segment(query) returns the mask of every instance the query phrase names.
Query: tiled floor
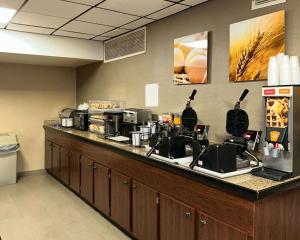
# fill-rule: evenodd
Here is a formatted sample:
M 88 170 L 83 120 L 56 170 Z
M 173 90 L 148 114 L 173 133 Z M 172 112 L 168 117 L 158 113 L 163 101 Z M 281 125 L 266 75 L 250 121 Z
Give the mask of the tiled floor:
M 38 175 L 22 177 L 17 184 L 0 187 L 0 235 L 3 240 L 98 240 L 124 240 L 128 238 L 98 213 L 81 200 L 74 194 L 48 175 Z

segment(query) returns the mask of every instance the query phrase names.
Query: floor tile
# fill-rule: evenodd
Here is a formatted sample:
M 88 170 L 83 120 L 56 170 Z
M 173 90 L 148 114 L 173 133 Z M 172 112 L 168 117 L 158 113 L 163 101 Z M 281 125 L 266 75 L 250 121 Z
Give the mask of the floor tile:
M 101 215 L 77 196 L 53 178 L 47 174 L 26 176 L 19 179 L 17 184 L 5 186 L 0 186 L 0 235 L 3 240 L 83 240 L 89 239 L 94 240 L 129 240 L 129 238 L 114 226 Z

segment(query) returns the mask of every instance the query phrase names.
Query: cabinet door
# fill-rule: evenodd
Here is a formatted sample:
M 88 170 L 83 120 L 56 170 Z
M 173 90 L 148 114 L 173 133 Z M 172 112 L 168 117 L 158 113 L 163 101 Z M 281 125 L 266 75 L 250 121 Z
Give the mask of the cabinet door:
M 160 240 L 195 240 L 195 210 L 191 207 L 186 205 L 163 194 L 161 194 L 160 197 Z
M 60 178 L 60 146 L 56 144 L 53 144 L 52 155 L 52 171 L 55 176 L 59 178 Z
M 47 140 L 45 142 L 45 169 L 50 172 L 52 172 L 52 142 L 51 142 Z
M 70 168 L 70 188 L 74 191 L 78 193 L 80 193 L 80 154 L 79 154 L 75 152 L 71 151 L 70 154 L 70 162 L 69 160 Z
M 69 185 L 70 167 L 70 155 L 69 150 L 65 149 L 66 148 L 61 148 L 61 153 L 60 158 L 61 156 L 60 169 L 60 178 L 63 183 L 67 185 Z
M 90 159 L 83 156 L 81 158 L 81 183 L 80 190 L 82 197 L 86 199 L 88 202 L 93 203 L 93 161 Z
M 135 237 L 140 240 L 157 240 L 158 238 L 158 192 L 140 183 L 133 181 L 132 188 L 132 232 Z
M 112 171 L 111 176 L 111 218 L 118 224 L 125 229 L 125 230 L 130 231 L 130 191 L 130 178 L 114 171 Z
M 107 168 L 99 164 L 95 163 L 94 164 L 94 204 L 97 209 L 108 216 L 109 216 L 110 212 L 110 181 L 109 176 L 110 172 L 109 168 Z
M 197 240 L 247 240 L 247 234 L 235 228 L 234 228 L 227 224 L 221 222 L 204 214 L 200 212 L 198 214 L 199 218 L 197 219 L 197 223 L 198 233 Z

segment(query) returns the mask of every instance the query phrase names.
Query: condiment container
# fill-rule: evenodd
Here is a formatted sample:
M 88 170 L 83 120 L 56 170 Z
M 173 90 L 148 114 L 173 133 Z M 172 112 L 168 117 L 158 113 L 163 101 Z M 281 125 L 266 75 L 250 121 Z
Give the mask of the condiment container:
M 136 132 L 132 132 L 132 144 L 133 146 L 140 147 L 142 144 L 142 132 L 140 131 L 134 131 Z

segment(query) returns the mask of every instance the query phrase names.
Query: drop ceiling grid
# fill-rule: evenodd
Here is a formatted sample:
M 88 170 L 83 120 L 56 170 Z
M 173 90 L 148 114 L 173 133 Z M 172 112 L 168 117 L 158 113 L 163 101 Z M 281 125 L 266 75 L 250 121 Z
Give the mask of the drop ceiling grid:
M 107 9 L 134 15 L 141 17 L 143 17 L 167 7 L 175 3 L 163 0 L 150 0 L 145 1 L 141 0 L 132 0 L 128 1 L 120 0 L 107 0 L 105 1 L 99 5 L 99 7 Z
M 209 0 L 0 0 L 1 6 L 11 7 L 18 10 L 11 22 L 4 28 L 11 30 L 63 36 L 95 40 L 106 40 L 117 36 L 163 18 L 177 13 L 195 5 Z

